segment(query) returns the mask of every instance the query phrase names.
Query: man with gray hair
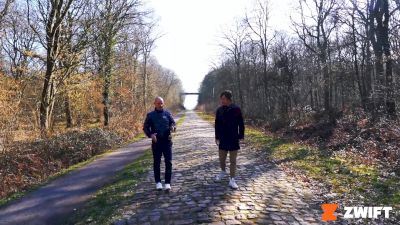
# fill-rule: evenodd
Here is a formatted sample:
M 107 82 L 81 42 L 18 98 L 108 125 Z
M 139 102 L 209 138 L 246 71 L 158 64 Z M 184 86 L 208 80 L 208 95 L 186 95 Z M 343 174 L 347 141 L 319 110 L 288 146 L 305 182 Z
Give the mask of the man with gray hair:
M 154 103 L 155 107 L 154 111 L 148 113 L 145 120 L 143 129 L 145 133 L 148 137 L 152 139 L 153 165 L 154 174 L 156 185 L 156 190 L 162 190 L 163 187 L 161 182 L 160 171 L 160 167 L 162 155 L 164 155 L 165 167 L 165 190 L 168 191 L 171 189 L 172 163 L 172 139 L 171 132 L 174 132 L 176 129 L 176 124 L 170 112 L 164 109 L 164 100 L 160 97 L 156 97 Z

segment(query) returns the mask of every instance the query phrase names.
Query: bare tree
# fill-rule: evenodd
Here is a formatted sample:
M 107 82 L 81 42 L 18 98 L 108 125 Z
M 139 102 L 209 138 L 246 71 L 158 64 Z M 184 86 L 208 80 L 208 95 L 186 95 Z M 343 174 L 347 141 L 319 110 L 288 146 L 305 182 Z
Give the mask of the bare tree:
M 91 5 L 89 0 L 83 0 L 79 1 L 76 1 L 71 10 L 68 12 L 64 21 L 64 29 L 60 38 L 60 43 L 62 51 L 60 51 L 60 59 L 58 64 L 60 76 L 60 81 L 59 85 L 65 85 L 63 93 L 64 99 L 64 104 L 67 126 L 68 128 L 73 126 L 73 120 L 71 110 L 71 105 L 69 99 L 69 93 L 68 86 L 66 86 L 64 81 L 71 77 L 75 73 L 77 73 L 77 69 L 82 65 L 81 61 L 83 52 L 88 46 L 91 39 L 90 33 L 94 21 L 90 12 Z
M 82 51 L 85 47 L 87 43 L 86 37 L 89 26 L 86 19 L 82 19 L 87 12 L 89 1 L 83 0 L 76 1 L 72 0 L 27 0 L 28 19 L 30 26 L 37 36 L 39 42 L 46 51 L 46 57 L 37 56 L 44 60 L 46 69 L 44 77 L 44 81 L 41 98 L 40 109 L 40 126 L 43 134 L 45 134 L 51 124 L 51 120 L 56 96 L 64 82 L 70 75 L 80 62 L 79 57 Z
M 400 9 L 397 1 L 392 8 L 390 4 L 391 1 L 385 0 L 372 0 L 363 5 L 355 1 L 351 1 L 354 13 L 355 11 L 359 17 L 360 23 L 363 24 L 365 34 L 361 37 L 365 43 L 362 50 L 362 57 L 367 62 L 361 62 L 367 64 L 367 68 L 365 72 L 368 76 L 364 76 L 364 81 L 360 82 L 362 93 L 364 98 L 368 97 L 372 98 L 368 101 L 362 99 L 368 111 L 373 111 L 375 116 L 388 114 L 391 118 L 396 116 L 396 107 L 394 93 L 393 70 L 393 62 L 391 50 L 390 37 L 391 28 L 390 21 L 393 20 L 394 14 Z M 355 25 L 353 22 L 354 33 L 361 31 L 355 31 Z M 370 50 L 371 46 L 373 51 L 373 59 Z M 397 26 L 395 24 L 393 28 Z
M 140 24 L 137 35 L 138 37 L 138 41 L 140 48 L 142 59 L 142 70 L 143 92 L 143 105 L 144 109 L 147 109 L 148 85 L 149 76 L 147 67 L 148 63 L 151 53 L 155 46 L 155 41 L 162 36 L 158 34 L 155 34 L 155 29 L 157 24 L 154 22 L 145 24 L 147 23 Z
M 243 109 L 244 107 L 243 102 L 243 88 L 241 84 L 242 77 L 241 76 L 242 71 L 241 69 L 244 55 L 243 50 L 244 52 L 244 46 L 246 41 L 248 41 L 249 36 L 247 31 L 247 27 L 242 23 L 237 20 L 236 19 L 233 29 L 227 31 L 223 33 L 222 41 L 226 43 L 221 43 L 220 45 L 233 59 L 235 66 L 235 78 L 237 86 L 236 90 L 237 90 L 239 98 L 239 103 Z
M 256 39 L 254 43 L 257 43 L 261 52 L 262 57 L 263 79 L 265 87 L 268 87 L 269 80 L 268 75 L 268 62 L 269 48 L 274 38 L 274 36 L 271 37 L 272 30 L 269 26 L 269 16 L 270 11 L 269 6 L 269 0 L 255 0 L 255 8 L 250 16 L 246 14 L 245 21 L 252 32 Z M 268 112 L 272 110 L 269 98 L 270 98 L 267 88 L 264 89 Z
M 28 25 L 26 20 L 24 18 L 25 12 L 15 7 L 11 12 L 11 14 L 7 15 L 6 19 L 4 20 L 6 25 L 4 29 L 3 48 L 9 61 L 9 71 L 12 76 L 17 80 L 24 77 L 27 73 L 29 69 L 29 65 L 31 62 L 30 55 L 35 49 L 36 38 L 34 34 Z
M 331 103 L 330 99 L 331 93 L 331 81 L 329 67 L 330 38 L 338 22 L 337 14 L 339 9 L 337 1 L 331 0 L 300 0 L 300 12 L 301 22 L 299 23 L 292 20 L 296 33 L 306 47 L 318 57 L 319 68 L 323 78 L 322 83 L 324 106 L 324 110 L 329 113 L 331 109 Z M 311 12 L 311 19 L 304 13 Z
M 370 33 L 369 23 L 371 15 L 368 6 L 369 1 L 363 3 L 352 0 L 351 3 L 351 11 L 348 12 L 351 18 L 351 24 L 347 24 L 349 25 L 351 30 L 353 51 L 353 55 L 355 63 L 354 64 L 355 69 L 358 68 L 357 61 L 357 55 L 360 61 L 359 84 L 361 102 L 363 107 L 366 111 L 370 112 L 374 111 L 375 106 L 374 93 L 373 87 L 375 82 L 374 75 L 374 68 L 372 60 L 371 43 L 369 39 Z M 357 54 L 357 48 L 357 43 L 359 43 L 360 54 Z M 355 72 L 356 76 L 358 76 L 358 72 Z
M 289 115 L 289 111 L 292 109 L 294 93 L 294 67 L 295 61 L 297 57 L 295 51 L 295 45 L 293 39 L 291 39 L 284 33 L 278 33 L 273 47 L 272 48 L 274 53 L 273 56 L 274 63 L 274 67 L 276 67 L 277 73 L 275 80 L 271 85 L 274 89 L 276 93 L 275 95 L 278 100 L 279 118 L 283 118 L 287 119 Z
M 389 23 L 391 15 L 389 11 L 389 0 L 372 0 L 368 6 L 370 11 L 369 26 L 370 32 L 369 36 L 375 55 L 375 66 L 378 90 L 377 88 L 377 108 L 378 112 L 382 112 L 384 109 L 388 115 L 394 117 L 396 114 L 396 108 L 394 98 L 392 66 L 392 62 L 391 49 L 389 39 Z
M 135 25 L 131 25 L 133 26 L 129 26 L 123 31 L 122 40 L 119 46 L 118 46 L 120 54 L 122 59 L 119 59 L 120 62 L 124 63 L 125 68 L 127 69 L 126 73 L 130 74 L 130 88 L 129 88 L 131 95 L 131 102 L 130 104 L 132 108 L 140 101 L 139 96 L 139 78 L 138 73 L 140 50 L 140 42 L 139 38 L 138 33 L 139 26 Z
M 129 24 L 135 23 L 139 23 L 139 18 L 145 13 L 138 10 L 142 3 L 141 0 L 95 0 L 95 7 L 97 18 L 95 32 L 96 39 L 95 48 L 94 46 L 98 59 L 98 72 L 104 81 L 103 88 L 103 103 L 104 107 L 103 112 L 105 126 L 109 126 L 110 112 L 110 91 L 112 79 L 112 73 L 114 54 L 114 48 L 117 42 L 118 36 L 123 28 Z
M 1 26 L 3 21 L 8 12 L 10 7 L 11 7 L 12 3 L 16 0 L 5 0 L 4 2 L 0 3 L 0 28 Z
M 56 90 L 57 82 L 54 74 L 56 67 L 56 65 L 60 55 L 60 35 L 63 28 L 63 22 L 72 4 L 73 0 L 66 0 L 68 1 L 60 0 L 27 0 L 28 16 L 29 23 L 39 37 L 41 43 L 46 50 L 46 69 L 45 76 L 41 98 L 40 111 L 40 126 L 43 134 L 50 126 L 50 122 L 53 110 L 57 88 Z M 33 23 L 41 23 L 42 30 L 37 30 Z

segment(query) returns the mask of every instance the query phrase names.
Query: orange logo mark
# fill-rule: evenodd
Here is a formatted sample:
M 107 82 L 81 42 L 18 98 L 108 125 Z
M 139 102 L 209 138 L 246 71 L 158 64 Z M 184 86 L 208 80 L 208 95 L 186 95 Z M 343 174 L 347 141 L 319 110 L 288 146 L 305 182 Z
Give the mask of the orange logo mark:
M 337 217 L 334 214 L 337 208 L 338 208 L 338 204 L 322 204 L 321 207 L 324 212 L 322 216 L 322 221 L 336 221 Z

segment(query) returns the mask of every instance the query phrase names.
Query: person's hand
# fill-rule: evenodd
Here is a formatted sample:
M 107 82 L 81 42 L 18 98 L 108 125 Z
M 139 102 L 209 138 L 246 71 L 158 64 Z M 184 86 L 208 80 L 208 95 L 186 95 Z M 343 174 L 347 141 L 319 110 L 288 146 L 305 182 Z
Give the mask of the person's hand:
M 215 142 L 218 147 L 220 142 L 219 140 L 220 139 L 215 139 Z
M 239 139 L 239 144 L 242 144 L 240 145 L 244 144 L 244 139 Z
M 158 134 L 154 133 L 156 134 L 152 134 L 151 137 L 153 143 L 156 143 L 157 142 L 157 138 L 156 135 Z
M 171 126 L 171 132 L 176 132 L 176 126 Z

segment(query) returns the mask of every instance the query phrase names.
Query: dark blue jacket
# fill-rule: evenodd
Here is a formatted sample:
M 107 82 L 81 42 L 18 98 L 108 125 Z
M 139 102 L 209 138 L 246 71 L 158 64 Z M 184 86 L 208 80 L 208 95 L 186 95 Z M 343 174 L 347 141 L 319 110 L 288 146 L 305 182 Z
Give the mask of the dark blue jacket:
M 149 113 L 148 113 L 145 120 L 143 129 L 146 135 L 150 138 L 152 134 L 157 133 L 157 138 L 160 139 L 168 139 L 171 133 L 171 127 L 176 125 L 171 113 L 165 110 L 157 111 L 159 110 L 155 110 Z
M 243 118 L 241 110 L 238 106 L 232 104 L 228 106 L 222 106 L 218 108 L 216 112 L 215 123 L 215 138 L 219 140 L 219 149 L 231 151 L 232 150 L 236 150 L 240 149 L 239 140 L 244 138 L 244 132 L 245 130 Z

